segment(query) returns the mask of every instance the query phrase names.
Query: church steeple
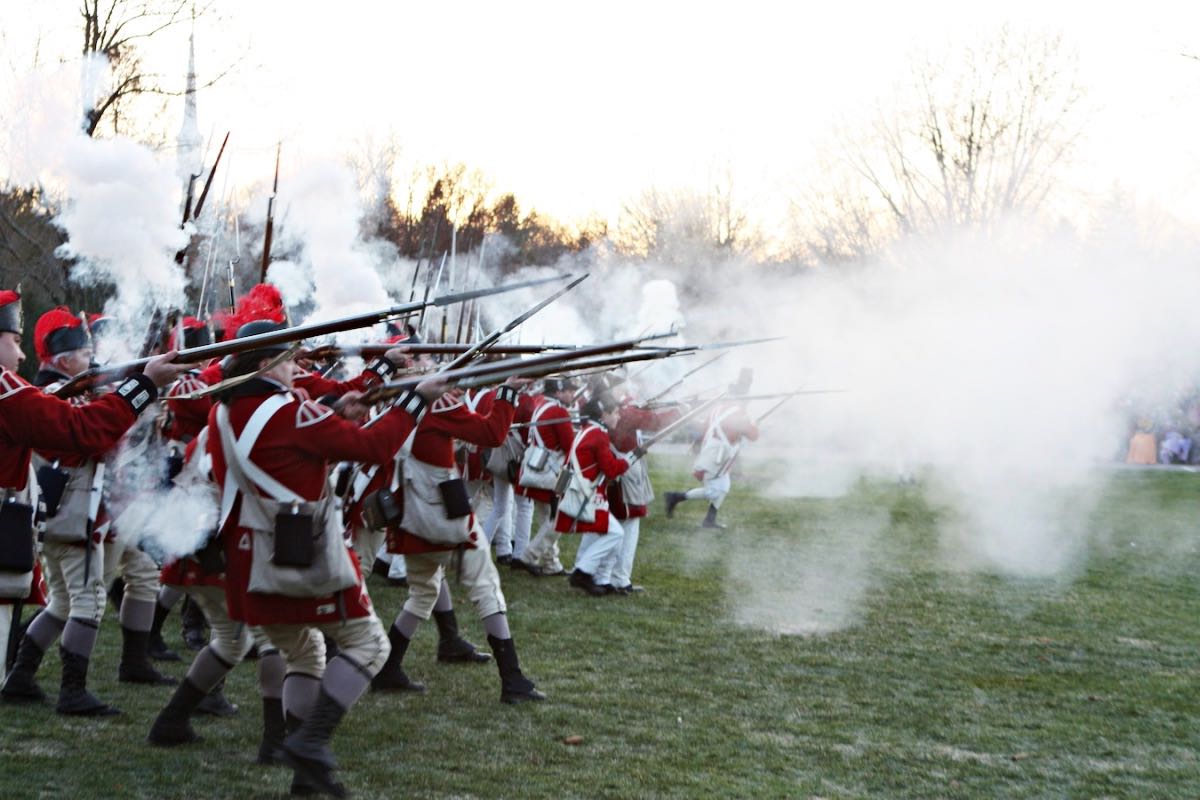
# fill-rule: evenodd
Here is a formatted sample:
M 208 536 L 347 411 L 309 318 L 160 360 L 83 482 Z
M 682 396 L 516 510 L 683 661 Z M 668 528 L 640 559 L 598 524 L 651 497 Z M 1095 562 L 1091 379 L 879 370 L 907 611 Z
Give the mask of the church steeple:
M 189 37 L 189 53 L 187 81 L 184 99 L 184 112 L 182 124 L 177 139 L 177 172 L 180 178 L 186 183 L 201 172 L 202 166 L 201 161 L 202 157 L 201 146 L 203 142 L 198 123 L 196 92 L 196 77 L 194 43 L 194 31 Z

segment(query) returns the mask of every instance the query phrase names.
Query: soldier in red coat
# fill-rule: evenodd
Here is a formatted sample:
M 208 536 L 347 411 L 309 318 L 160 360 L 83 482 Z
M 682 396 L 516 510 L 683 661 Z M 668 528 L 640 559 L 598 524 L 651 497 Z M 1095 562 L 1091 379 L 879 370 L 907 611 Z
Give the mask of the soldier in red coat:
M 368 430 L 335 416 L 332 409 L 310 400 L 299 401 L 291 392 L 294 365 L 286 361 L 228 392 L 210 414 L 209 448 L 214 476 L 222 490 L 221 534 L 226 558 L 226 600 L 230 618 L 258 626 L 287 659 L 282 704 L 292 730 L 280 747 L 280 756 L 296 770 L 293 789 L 302 792 L 314 788 L 341 796 L 344 790 L 331 776 L 336 766 L 329 744 L 334 730 L 386 661 L 391 647 L 374 610 L 357 562 L 344 539 L 339 510 L 332 504 L 328 483 L 331 461 L 386 462 L 403 444 L 426 409 L 427 400 L 441 396 L 445 384 L 432 377 L 398 398 L 393 408 Z M 281 348 L 266 348 L 239 356 L 229 374 L 242 374 L 262 369 Z M 239 335 L 247 336 L 279 328 L 268 321 L 241 326 Z M 326 665 L 323 634 L 338 642 L 341 652 Z M 197 703 L 203 688 L 195 687 L 187 702 Z
M 98 459 L 115 447 L 142 411 L 154 403 L 160 387 L 169 383 L 189 366 L 170 364 L 174 351 L 151 360 L 142 371 L 119 384 L 115 390 L 85 405 L 73 404 L 37 390 L 14 373 L 23 358 L 20 346 L 21 331 L 18 294 L 0 291 L 0 483 L 8 502 L 16 504 L 6 522 L 24 526 L 25 520 L 18 520 L 17 507 L 36 507 L 38 488 L 30 466 L 35 448 L 86 459 Z M 10 701 L 45 699 L 34 678 L 46 650 L 62 635 L 60 651 L 63 663 L 58 711 L 69 714 L 95 715 L 116 713 L 114 709 L 95 698 L 85 689 L 90 656 L 97 636 L 99 615 L 103 612 L 104 594 L 102 584 L 98 591 L 69 593 L 65 599 L 60 596 L 30 624 L 0 695 Z M 100 581 L 102 571 L 97 557 L 100 547 L 93 518 L 86 521 L 77 553 L 65 546 L 47 555 L 47 563 L 61 573 L 65 565 L 79 586 L 92 586 L 83 580 L 85 566 L 91 580 Z M 27 534 L 32 538 L 32 517 Z M 63 573 L 63 586 L 71 585 Z M 59 334 L 67 340 L 73 333 Z M 25 572 L 32 581 L 32 568 Z
M 710 503 L 701 528 L 724 529 L 725 525 L 717 521 L 717 513 L 731 488 L 731 471 L 743 442 L 757 440 L 759 433 L 757 427 L 747 414 L 744 401 L 721 405 L 709 419 L 699 453 L 693 465 L 693 474 L 703 485 L 683 492 L 667 492 L 665 496 L 666 514 L 668 518 L 672 517 L 676 507 L 685 500 L 706 499 Z
M 195 552 L 167 563 L 162 570 L 163 589 L 186 595 L 197 607 L 211 629 L 211 635 L 194 658 L 181 685 L 155 720 L 147 736 L 151 745 L 171 747 L 199 741 L 189 722 L 194 711 L 225 716 L 237 711 L 225 698 L 222 691 L 226 675 L 244 659 L 253 644 L 258 648 L 257 673 L 263 712 L 263 732 L 256 763 L 267 765 L 277 763 L 275 753 L 285 734 L 282 693 L 286 664 L 284 658 L 257 626 L 248 626 L 230 618 L 226 607 L 223 552 L 219 538 L 207 526 L 214 525 L 220 506 L 220 494 L 212 475 L 211 456 L 206 446 L 209 430 L 206 425 L 187 446 L 185 464 L 175 478 L 172 491 L 185 495 L 184 503 L 207 500 L 211 505 L 211 517 L 196 518 L 192 532 L 200 541 Z M 198 704 L 191 703 L 199 691 L 208 692 Z
M 619 456 L 614 451 L 608 430 L 618 424 L 619 404 L 610 395 L 600 395 L 589 400 L 582 409 L 583 425 L 571 444 L 566 468 L 572 470 L 581 504 L 577 509 L 568 501 L 573 487 L 569 487 L 559 506 L 555 527 L 557 534 L 583 533 L 570 579 L 571 585 L 593 595 L 607 595 L 615 591 L 611 583 L 600 583 L 596 579 L 604 563 L 620 551 L 624 531 L 616 516 L 610 513 L 606 488 L 607 482 L 617 479 L 628 470 L 632 456 Z M 585 508 L 593 518 L 589 520 L 581 513 Z
M 398 524 L 389 528 L 388 550 L 405 555 L 408 569 L 409 598 L 389 632 L 393 652 L 373 683 L 376 689 L 424 690 L 424 686 L 409 679 L 402 669 L 402 659 L 418 626 L 432 614 L 437 619 L 440 634 L 439 659 L 447 642 L 461 643 L 444 574 L 454 566 L 482 620 L 501 675 L 501 702 L 512 703 L 541 700 L 545 697 L 521 671 L 507 620 L 505 598 L 482 531 L 469 504 L 463 481 L 459 478 L 454 456 L 455 439 L 484 447 L 496 447 L 503 441 L 516 411 L 518 378 L 498 388 L 487 416 L 470 411 L 460 396 L 448 395 L 435 402 L 431 411 L 419 422 L 410 455 L 403 461 L 404 511 Z M 457 496 L 448 488 L 457 484 Z
M 538 534 L 523 552 L 519 549 L 514 550 L 513 566 L 522 561 L 525 568 L 537 577 L 566 574 L 559 558 L 558 536 L 555 532 L 551 507 L 555 498 L 552 488 L 534 488 L 529 485 L 529 471 L 530 449 L 535 446 L 546 448 L 561 464 L 574 438 L 575 432 L 567 405 L 573 402 L 576 387 L 567 380 L 548 378 L 544 382 L 546 395 L 531 411 L 529 422 L 534 424 L 524 430 L 527 446 L 515 490 L 518 497 L 517 535 L 519 548 L 521 535 L 528 536 L 533 518 L 541 520 Z
M 621 523 L 624 533 L 620 550 L 600 566 L 595 580 L 598 585 L 612 585 L 617 593 L 628 595 L 642 589 L 632 583 L 632 570 L 640 532 L 640 520 L 647 516 L 649 503 L 654 499 L 646 459 L 635 459 L 619 480 L 608 482 L 608 496 L 611 512 Z M 611 432 L 612 444 L 619 452 L 630 452 L 639 448 L 641 433 L 659 430 L 672 422 L 679 415 L 677 410 L 656 411 L 639 407 L 631 403 L 622 403 L 616 424 Z
M 123 589 L 117 602 L 123 643 L 117 677 L 123 682 L 173 686 L 175 680 L 157 671 L 149 660 L 148 647 L 158 591 L 158 567 L 150 556 L 129 539 L 118 535 L 109 522 L 107 505 L 101 499 L 94 527 L 97 533 L 104 532 L 103 548 L 86 547 L 87 504 L 105 491 L 105 471 L 99 460 L 52 450 L 38 450 L 35 461 L 40 480 L 68 480 L 54 514 L 49 514 L 44 531 L 46 564 L 54 566 L 47 575 L 52 610 L 64 610 L 71 595 L 72 617 L 88 617 L 92 596 L 77 593 L 100 591 L 100 601 L 103 605 L 103 590 L 121 577 Z M 33 383 L 49 393 L 88 368 L 94 351 L 82 315 L 75 316 L 63 306 L 44 313 L 35 327 L 35 348 L 42 363 Z M 104 569 L 98 587 L 83 588 L 91 583 L 72 577 L 84 552 L 99 556 Z M 90 568 L 85 566 L 83 575 L 90 577 Z M 47 496 L 53 493 L 42 486 Z

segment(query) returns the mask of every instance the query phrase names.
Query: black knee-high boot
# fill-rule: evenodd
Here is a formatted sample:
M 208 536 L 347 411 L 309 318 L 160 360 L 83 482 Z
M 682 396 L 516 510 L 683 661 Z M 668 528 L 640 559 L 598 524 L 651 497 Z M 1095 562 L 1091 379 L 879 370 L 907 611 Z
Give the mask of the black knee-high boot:
M 313 708 L 297 729 L 286 737 L 280 749 L 284 760 L 295 769 L 298 777 L 306 778 L 320 790 L 338 797 L 346 797 L 345 787 L 333 779 L 333 772 L 338 768 L 329 744 L 334 731 L 348 710 L 322 689 Z
M 204 691 L 185 678 L 177 688 L 171 699 L 156 718 L 146 739 L 152 745 L 168 747 L 198 742 L 200 738 L 191 727 L 190 718 L 206 695 Z
M 5 701 L 18 702 L 40 702 L 45 700 L 45 694 L 36 682 L 36 673 L 44 656 L 44 652 L 27 634 L 21 640 L 13 666 L 9 672 L 0 694 Z
M 512 638 L 502 639 L 489 635 L 488 642 L 495 655 L 502 686 L 501 701 L 505 703 L 514 704 L 532 701 L 540 701 L 545 699 L 545 695 L 536 688 L 533 682 L 522 673 Z
M 86 687 L 89 658 L 69 651 L 60 645 L 59 649 L 62 662 L 62 674 L 60 692 L 56 709 L 59 714 L 86 716 L 110 716 L 120 714 L 119 709 L 105 704 L 89 692 Z
M 438 661 L 445 663 L 484 663 L 491 660 L 491 656 L 478 650 L 475 645 L 460 636 L 455 611 L 451 609 L 446 611 L 433 610 L 433 616 L 439 632 L 439 640 L 437 654 Z
M 403 658 L 411 640 L 402 634 L 394 623 L 388 633 L 391 651 L 382 669 L 371 681 L 371 687 L 373 691 L 397 690 L 422 693 L 426 691 L 426 686 L 422 683 L 410 679 L 401 667 Z

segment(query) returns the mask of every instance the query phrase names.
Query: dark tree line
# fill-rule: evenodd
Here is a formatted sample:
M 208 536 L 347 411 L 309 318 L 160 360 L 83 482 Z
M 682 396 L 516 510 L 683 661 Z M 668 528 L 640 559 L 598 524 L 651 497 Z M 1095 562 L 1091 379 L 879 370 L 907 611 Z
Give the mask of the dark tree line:
M 487 191 L 479 186 L 478 176 L 471 176 L 462 165 L 428 170 L 425 183 L 428 187 L 422 197 L 414 197 L 411 190 L 404 208 L 396 201 L 395 193 L 389 193 L 381 199 L 381 209 L 369 218 L 364 234 L 392 242 L 402 255 L 414 259 L 438 257 L 454 248 L 460 253 L 479 250 L 486 238 L 498 235 L 505 243 L 489 253 L 488 262 L 507 272 L 528 265 L 553 265 L 566 255 L 577 253 L 602 240 L 607 234 L 607 224 L 599 220 L 590 221 L 578 229 L 569 228 L 535 210 L 523 211 L 514 193 L 504 193 L 493 199 Z

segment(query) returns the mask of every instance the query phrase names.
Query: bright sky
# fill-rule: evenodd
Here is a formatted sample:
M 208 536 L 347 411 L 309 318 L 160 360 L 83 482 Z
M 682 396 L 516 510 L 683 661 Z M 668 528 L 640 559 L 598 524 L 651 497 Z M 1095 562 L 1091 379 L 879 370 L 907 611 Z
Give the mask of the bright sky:
M 268 177 L 276 138 L 283 138 L 285 164 L 316 154 L 349 151 L 365 136 L 399 138 L 405 164 L 459 160 L 484 171 L 499 189 L 514 191 L 524 203 L 566 218 L 615 214 L 622 201 L 648 186 L 705 185 L 711 167 L 731 163 L 739 186 L 754 199 L 770 206 L 812 162 L 817 144 L 828 137 L 837 121 L 862 116 L 905 70 L 905 56 L 917 46 L 934 51 L 1004 24 L 1061 30 L 1078 52 L 1093 114 L 1077 170 L 1080 186 L 1101 194 L 1117 183 L 1145 200 L 1200 224 L 1200 63 L 1179 54 L 1200 51 L 1200 3 L 1151 0 L 1134 5 L 1018 0 L 987 5 L 921 0 L 906 3 L 656 2 L 477 2 L 405 3 L 358 0 L 308 6 L 288 0 L 215 0 L 223 21 L 202 21 L 197 32 L 197 63 L 201 81 L 247 47 L 250 55 L 239 71 L 200 95 L 200 126 L 204 134 L 232 129 L 234 180 L 248 183 Z M 78 51 L 77 0 L 0 0 L 3 59 L 20 71 L 31 62 L 32 43 L 40 33 L 42 60 Z M 147 53 L 147 62 L 182 81 L 186 63 L 186 29 L 180 29 Z

